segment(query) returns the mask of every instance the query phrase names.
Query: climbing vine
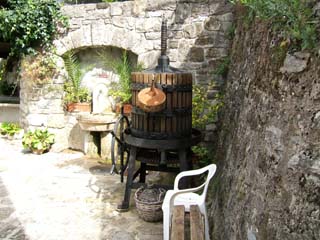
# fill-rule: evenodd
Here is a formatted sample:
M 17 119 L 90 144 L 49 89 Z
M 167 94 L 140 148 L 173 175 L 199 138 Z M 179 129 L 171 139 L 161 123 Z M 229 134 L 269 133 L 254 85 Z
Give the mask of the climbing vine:
M 59 27 L 63 27 L 67 25 L 67 18 L 61 13 L 58 1 L 54 0 L 8 0 L 8 8 L 0 8 L 0 40 L 11 43 L 11 56 L 19 56 L 22 54 L 27 54 L 35 52 L 35 49 L 40 49 L 38 48 L 46 49 L 50 47 L 55 36 L 58 32 Z

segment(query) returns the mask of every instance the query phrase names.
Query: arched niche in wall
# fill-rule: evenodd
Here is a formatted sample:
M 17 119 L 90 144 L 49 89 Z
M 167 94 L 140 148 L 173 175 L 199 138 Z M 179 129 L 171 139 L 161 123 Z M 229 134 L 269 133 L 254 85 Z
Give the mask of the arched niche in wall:
M 115 104 L 114 99 L 110 96 L 109 91 L 111 84 L 119 81 L 119 72 L 115 69 L 115 65 L 123 64 L 123 54 L 127 54 L 127 58 L 130 65 L 134 68 L 136 67 L 137 63 L 138 56 L 132 52 L 127 50 L 116 47 L 110 46 L 102 46 L 96 47 L 81 48 L 73 50 L 76 54 L 79 60 L 80 66 L 84 74 L 80 85 L 88 88 L 92 94 L 93 113 L 99 113 L 111 111 Z

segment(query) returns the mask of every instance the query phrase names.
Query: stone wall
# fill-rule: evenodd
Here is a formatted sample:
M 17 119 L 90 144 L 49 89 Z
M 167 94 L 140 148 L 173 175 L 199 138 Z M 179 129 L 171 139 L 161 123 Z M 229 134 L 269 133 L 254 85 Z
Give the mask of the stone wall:
M 43 126 L 49 128 L 51 132 L 55 133 L 57 141 L 56 147 L 60 150 L 68 146 L 68 132 L 66 132 L 66 123 L 68 119 L 63 108 L 63 84 L 65 80 L 65 72 L 62 71 L 63 67 L 63 60 L 57 56 L 55 59 L 58 70 L 59 69 L 52 79 L 42 82 L 35 78 L 30 80 L 30 73 L 26 73 L 26 69 L 23 66 L 30 66 L 36 57 L 28 56 L 22 60 L 24 63 L 21 69 L 20 76 L 20 123 L 24 130 L 38 128 Z
M 132 51 L 138 56 L 138 62 L 141 62 L 146 68 L 155 66 L 160 52 L 160 32 L 162 17 L 163 15 L 168 21 L 169 38 L 168 43 L 168 55 L 173 66 L 194 72 L 196 82 L 201 84 L 206 85 L 213 79 L 213 71 L 223 57 L 227 56 L 228 52 L 229 41 L 226 36 L 226 32 L 231 25 L 232 18 L 231 7 L 227 0 L 185 0 L 181 1 L 171 0 L 163 0 L 159 1 L 147 0 L 138 0 L 134 1 L 107 3 L 63 6 L 64 13 L 70 17 L 70 27 L 63 37 L 55 41 L 58 54 L 62 54 L 68 50 L 96 46 L 113 46 Z
M 60 56 L 70 50 L 81 50 L 89 48 L 114 47 L 128 50 L 137 56 L 137 61 L 142 63 L 146 67 L 155 67 L 160 51 L 160 32 L 162 16 L 165 16 L 168 21 L 169 36 L 168 45 L 168 54 L 174 67 L 182 68 L 194 72 L 195 82 L 206 86 L 214 79 L 213 72 L 215 68 L 227 54 L 229 42 L 226 33 L 231 24 L 232 17 L 230 5 L 227 0 L 183 0 L 179 1 L 173 0 L 138 0 L 134 1 L 92 4 L 67 5 L 63 7 L 64 13 L 70 17 L 70 28 L 61 30 L 61 36 L 54 43 Z M 63 109 L 62 97 L 63 92 L 61 87 L 64 79 L 60 77 L 47 84 L 39 86 L 28 86 L 30 80 L 24 78 L 22 69 L 20 103 L 21 117 L 21 122 L 24 128 L 33 128 L 43 125 L 48 127 L 57 134 L 58 149 L 69 147 L 83 150 L 83 138 L 74 136 L 83 136 L 77 124 L 76 116 L 66 113 Z M 208 93 L 211 97 L 218 90 L 214 89 Z M 208 135 L 212 136 L 209 128 Z M 207 141 L 212 138 L 207 137 Z
M 286 57 L 286 53 L 278 46 L 270 27 L 259 22 L 254 22 L 249 29 L 243 22 L 243 15 L 239 15 L 231 58 L 231 64 L 226 88 L 225 105 L 225 111 L 221 118 L 217 159 L 218 174 L 215 178 L 210 217 L 212 223 L 213 239 L 246 239 L 250 240 L 287 239 L 293 240 L 312 239 L 320 239 L 320 105 L 320 84 L 319 59 L 316 55 L 309 58 L 308 54 L 296 53 Z

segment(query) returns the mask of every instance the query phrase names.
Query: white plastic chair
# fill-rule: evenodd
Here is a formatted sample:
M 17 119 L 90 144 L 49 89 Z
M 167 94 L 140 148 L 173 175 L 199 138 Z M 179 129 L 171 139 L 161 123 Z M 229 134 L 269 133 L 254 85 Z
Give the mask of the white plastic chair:
M 162 207 L 163 213 L 163 240 L 169 240 L 170 238 L 171 221 L 172 209 L 174 205 L 184 205 L 186 212 L 190 212 L 190 205 L 198 205 L 201 213 L 204 215 L 205 221 L 205 239 L 208 240 L 210 239 L 209 231 L 209 227 L 206 207 L 205 202 L 208 186 L 211 179 L 214 175 L 216 171 L 216 164 L 211 164 L 207 166 L 200 169 L 181 172 L 176 176 L 174 183 L 174 190 L 168 190 L 165 196 Z M 182 177 L 200 175 L 206 172 L 209 171 L 207 177 L 204 183 L 199 186 L 194 188 L 184 189 L 178 189 L 179 181 Z M 203 190 L 201 194 L 194 193 L 201 190 L 202 188 Z

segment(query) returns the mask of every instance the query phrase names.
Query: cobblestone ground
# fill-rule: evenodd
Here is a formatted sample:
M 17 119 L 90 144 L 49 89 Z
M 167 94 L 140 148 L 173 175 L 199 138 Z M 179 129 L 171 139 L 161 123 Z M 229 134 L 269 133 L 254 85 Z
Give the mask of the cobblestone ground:
M 158 240 L 162 239 L 162 223 L 148 223 L 138 218 L 136 210 L 132 202 L 130 212 L 120 213 L 116 211 L 117 204 L 121 201 L 124 188 L 124 184 L 120 182 L 119 175 L 109 175 L 109 168 L 94 161 L 85 159 L 82 154 L 73 152 L 65 153 L 49 153 L 38 155 L 22 152 L 21 141 L 10 141 L 0 138 L 0 239 L 31 240 L 80 240 L 113 239 Z

